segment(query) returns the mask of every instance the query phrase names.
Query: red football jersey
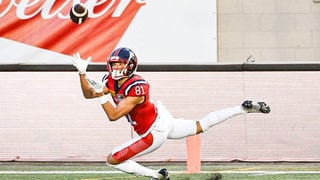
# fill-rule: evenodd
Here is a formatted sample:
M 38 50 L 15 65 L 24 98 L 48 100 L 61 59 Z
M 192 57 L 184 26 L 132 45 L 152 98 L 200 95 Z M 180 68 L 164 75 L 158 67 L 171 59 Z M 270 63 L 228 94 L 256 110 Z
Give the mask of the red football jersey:
M 119 104 L 123 99 L 129 96 L 144 96 L 146 100 L 142 103 L 137 105 L 132 110 L 126 117 L 128 121 L 133 127 L 136 132 L 141 135 L 145 133 L 150 127 L 154 122 L 157 116 L 156 108 L 154 104 L 150 102 L 149 89 L 150 85 L 142 78 L 138 75 L 133 75 L 118 88 L 118 81 L 113 80 L 111 76 L 108 76 L 108 80 L 106 85 L 109 89 L 112 97 L 115 104 Z

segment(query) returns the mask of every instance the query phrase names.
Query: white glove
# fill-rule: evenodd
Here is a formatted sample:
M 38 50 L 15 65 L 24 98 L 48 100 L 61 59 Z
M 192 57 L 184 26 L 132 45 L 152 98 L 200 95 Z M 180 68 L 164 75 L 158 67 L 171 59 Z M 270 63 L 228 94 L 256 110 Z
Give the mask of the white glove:
M 100 93 L 103 92 L 103 89 L 107 81 L 108 80 L 103 81 L 101 84 L 87 77 L 86 78 L 86 79 L 91 87 L 95 90 L 96 93 Z M 104 104 L 108 101 L 108 97 L 106 95 L 102 95 L 104 96 L 101 96 L 98 98 L 100 102 L 100 104 Z
M 74 65 L 77 69 L 80 75 L 81 74 L 85 74 L 86 72 L 87 67 L 92 58 L 90 55 L 87 59 L 81 59 L 79 52 L 78 52 L 72 56 L 74 57 L 73 60 L 73 67 Z
M 100 93 L 103 92 L 103 87 L 104 89 L 105 83 L 106 81 L 101 83 L 101 84 L 96 82 L 96 81 L 93 80 L 87 77 L 86 78 L 86 79 L 91 87 L 95 90 L 96 93 Z

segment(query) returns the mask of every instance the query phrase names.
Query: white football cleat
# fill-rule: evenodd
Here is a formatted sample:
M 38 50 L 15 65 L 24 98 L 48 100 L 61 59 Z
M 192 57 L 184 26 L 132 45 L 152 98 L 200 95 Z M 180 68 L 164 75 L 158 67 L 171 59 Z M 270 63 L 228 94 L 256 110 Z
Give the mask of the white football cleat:
M 270 105 L 268 105 L 264 102 L 255 102 L 248 100 L 247 100 L 243 102 L 241 106 L 243 109 L 244 110 L 248 113 L 264 113 L 266 114 L 270 112 L 271 110 L 269 106 Z

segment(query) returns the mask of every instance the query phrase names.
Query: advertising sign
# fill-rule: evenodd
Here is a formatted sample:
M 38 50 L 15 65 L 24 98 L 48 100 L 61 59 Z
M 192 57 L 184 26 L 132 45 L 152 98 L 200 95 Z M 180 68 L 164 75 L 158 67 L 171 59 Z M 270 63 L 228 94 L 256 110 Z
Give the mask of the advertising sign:
M 0 64 L 71 64 L 71 54 L 78 52 L 84 57 L 93 56 L 92 63 L 103 63 L 112 51 L 114 49 L 121 46 L 129 47 L 137 54 L 140 64 L 211 64 L 216 62 L 216 2 L 212 0 L 197 1 L 193 0 L 172 0 L 153 1 L 141 0 L 92 0 L 82 1 L 88 9 L 89 17 L 83 24 L 76 24 L 71 21 L 69 16 L 70 8 L 80 0 L 1 0 L 0 5 Z

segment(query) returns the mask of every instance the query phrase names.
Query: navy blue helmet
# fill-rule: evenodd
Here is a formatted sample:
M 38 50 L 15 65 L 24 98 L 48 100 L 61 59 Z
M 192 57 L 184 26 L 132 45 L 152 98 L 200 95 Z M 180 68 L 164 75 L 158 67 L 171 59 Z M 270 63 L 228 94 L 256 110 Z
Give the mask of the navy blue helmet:
M 121 47 L 116 49 L 111 53 L 111 54 L 107 60 L 107 69 L 114 80 L 118 80 L 123 78 L 126 77 L 131 77 L 136 71 L 138 67 L 138 62 L 137 58 L 135 54 L 131 49 L 125 47 Z M 118 69 L 120 70 L 114 69 L 112 67 L 113 63 L 124 63 L 125 65 L 123 69 Z

